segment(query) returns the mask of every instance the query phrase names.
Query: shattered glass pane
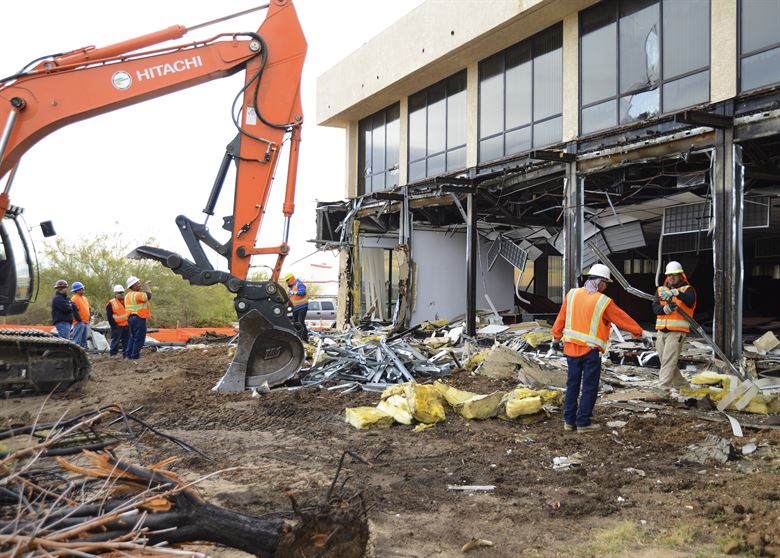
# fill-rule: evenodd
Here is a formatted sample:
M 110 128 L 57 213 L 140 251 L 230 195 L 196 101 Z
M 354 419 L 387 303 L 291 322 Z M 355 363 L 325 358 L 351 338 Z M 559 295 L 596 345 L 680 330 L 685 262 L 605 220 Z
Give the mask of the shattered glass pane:
M 663 94 L 664 112 L 672 112 L 682 108 L 687 107 L 705 102 L 709 100 L 710 89 L 709 70 L 670 82 L 663 85 Z
M 655 89 L 648 91 L 639 93 L 620 98 L 620 124 L 625 124 L 640 120 L 645 120 L 658 115 L 660 111 L 660 102 L 659 89 Z
M 620 50 L 620 93 L 632 91 L 654 85 L 660 78 L 659 6 L 657 2 L 643 1 L 621 2 L 621 18 L 619 24 Z

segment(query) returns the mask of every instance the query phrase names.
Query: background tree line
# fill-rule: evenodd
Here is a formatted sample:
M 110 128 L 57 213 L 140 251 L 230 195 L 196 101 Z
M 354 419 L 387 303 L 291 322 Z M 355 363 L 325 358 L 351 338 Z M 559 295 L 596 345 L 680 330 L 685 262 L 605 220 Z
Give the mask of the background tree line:
M 53 244 L 47 245 L 39 256 L 39 287 L 38 298 L 23 315 L 7 317 L 7 323 L 24 324 L 49 324 L 51 320 L 50 302 L 54 292 L 53 285 L 59 279 L 65 279 L 70 285 L 75 281 L 82 281 L 93 313 L 100 315 L 92 322 L 96 323 L 105 319 L 105 306 L 113 294 L 113 285 L 119 284 L 126 288 L 126 279 L 132 275 L 151 282 L 153 296 L 151 325 L 155 327 L 213 327 L 228 326 L 237 319 L 233 304 L 234 296 L 222 285 L 204 286 L 194 286 L 158 263 L 148 260 L 133 260 L 126 257 L 131 248 L 117 236 L 104 234 L 70 243 L 59 237 Z M 259 273 L 252 276 L 252 280 L 262 280 L 270 275 Z

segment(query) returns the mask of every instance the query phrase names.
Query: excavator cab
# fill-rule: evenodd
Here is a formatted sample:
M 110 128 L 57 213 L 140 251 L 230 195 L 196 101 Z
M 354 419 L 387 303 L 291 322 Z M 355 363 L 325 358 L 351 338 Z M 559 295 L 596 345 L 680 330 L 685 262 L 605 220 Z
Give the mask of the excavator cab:
M 36 267 L 35 254 L 32 244 L 21 216 L 21 209 L 16 209 L 6 213 L 5 218 L 0 221 L 0 316 L 15 315 L 24 313 L 28 306 L 35 298 L 37 284 L 35 271 Z

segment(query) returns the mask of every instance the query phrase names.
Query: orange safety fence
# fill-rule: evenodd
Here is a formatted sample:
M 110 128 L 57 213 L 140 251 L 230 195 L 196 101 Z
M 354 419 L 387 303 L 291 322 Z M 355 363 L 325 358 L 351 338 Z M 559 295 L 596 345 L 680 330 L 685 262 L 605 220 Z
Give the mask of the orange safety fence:
M 151 337 L 161 342 L 187 342 L 192 338 L 204 336 L 208 333 L 214 334 L 220 336 L 231 336 L 238 333 L 238 328 L 224 328 L 207 327 L 203 328 L 182 328 L 160 329 L 156 331 L 147 333 L 147 336 Z M 49 332 L 53 330 L 53 326 L 49 325 L 22 325 L 0 324 L 0 329 L 35 329 Z

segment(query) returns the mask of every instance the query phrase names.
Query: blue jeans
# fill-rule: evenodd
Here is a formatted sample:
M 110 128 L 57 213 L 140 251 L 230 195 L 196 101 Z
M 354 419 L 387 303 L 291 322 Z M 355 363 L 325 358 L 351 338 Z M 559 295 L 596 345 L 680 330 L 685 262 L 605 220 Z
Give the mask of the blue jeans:
M 65 339 L 70 339 L 71 323 L 69 322 L 57 322 L 53 324 L 57 331 L 58 336 Z
M 77 344 L 86 349 L 87 347 L 87 339 L 88 325 L 82 321 L 72 325 L 71 338 L 73 342 Z
M 594 349 L 580 357 L 567 356 L 568 371 L 567 386 L 564 403 L 564 420 L 567 424 L 579 426 L 586 426 L 590 424 L 598 392 L 601 367 L 601 357 L 598 349 Z
M 146 334 L 146 319 L 138 317 L 138 316 L 134 314 L 129 316 L 128 321 L 129 337 L 126 358 L 131 359 L 139 359 L 141 349 L 144 346 Z
M 123 326 L 119 327 L 111 327 L 111 339 L 109 353 L 112 356 L 117 355 L 121 344 L 122 349 L 122 356 L 127 358 L 127 352 L 130 333 L 128 326 Z

